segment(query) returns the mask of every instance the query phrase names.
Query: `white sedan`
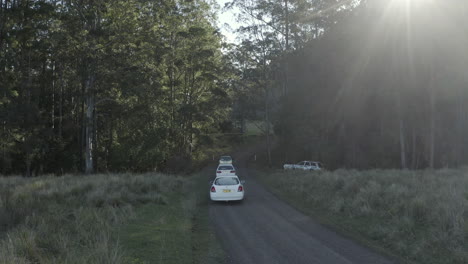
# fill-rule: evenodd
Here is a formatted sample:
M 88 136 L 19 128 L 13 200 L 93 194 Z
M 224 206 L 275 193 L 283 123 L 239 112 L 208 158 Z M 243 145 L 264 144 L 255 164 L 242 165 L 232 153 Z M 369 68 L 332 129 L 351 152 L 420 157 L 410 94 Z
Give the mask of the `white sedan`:
M 219 164 L 232 164 L 232 160 L 231 156 L 221 156 L 219 160 Z
M 302 161 L 296 164 L 284 164 L 283 167 L 286 170 L 312 170 L 317 171 L 322 169 L 322 166 L 320 162 L 308 161 Z
M 240 181 L 237 176 L 224 176 L 220 177 L 216 177 L 214 181 L 211 183 L 210 194 L 210 199 L 213 201 L 239 201 L 244 199 L 244 194 L 245 192 L 243 184 L 246 182 L 244 181 Z
M 236 176 L 236 171 L 233 165 L 229 164 L 219 164 L 216 171 L 216 176 Z

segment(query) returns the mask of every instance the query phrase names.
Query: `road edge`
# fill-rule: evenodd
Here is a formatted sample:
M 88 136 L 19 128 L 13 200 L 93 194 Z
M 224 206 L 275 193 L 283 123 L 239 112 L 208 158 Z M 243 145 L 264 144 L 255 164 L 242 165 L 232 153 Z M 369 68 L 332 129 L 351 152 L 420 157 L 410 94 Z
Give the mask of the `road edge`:
M 309 217 L 318 224 L 332 231 L 345 238 L 353 241 L 362 246 L 367 248 L 372 251 L 383 256 L 396 263 L 403 264 L 419 264 L 419 263 L 409 260 L 403 258 L 390 251 L 381 245 L 378 245 L 364 236 L 358 233 L 343 227 L 343 223 L 341 223 L 327 213 L 320 210 L 302 207 L 300 202 L 298 202 L 291 197 L 284 195 L 277 190 L 276 190 L 265 181 L 264 175 L 268 173 L 268 170 L 247 166 L 246 168 L 251 171 L 249 175 L 255 178 L 258 182 L 264 186 L 266 190 L 278 199 L 286 203 L 293 208 L 298 211 Z M 258 176 L 258 172 L 260 172 L 262 176 Z

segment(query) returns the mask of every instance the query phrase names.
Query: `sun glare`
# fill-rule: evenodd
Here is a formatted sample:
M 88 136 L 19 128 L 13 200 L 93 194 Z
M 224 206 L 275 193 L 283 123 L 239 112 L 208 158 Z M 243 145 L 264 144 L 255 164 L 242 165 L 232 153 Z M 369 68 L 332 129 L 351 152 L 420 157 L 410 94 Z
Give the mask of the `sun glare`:
M 418 16 L 427 12 L 434 9 L 436 0 L 390 0 L 387 7 L 388 11 L 392 10 L 395 11 L 397 10 L 402 14 L 408 19 L 410 17 Z
M 430 0 L 394 0 L 392 1 L 397 2 L 412 3 L 423 2 L 427 2 Z
M 412 5 L 423 5 L 427 4 L 431 2 L 433 2 L 433 0 L 392 0 L 393 3 L 397 5 L 405 5 L 407 6 Z

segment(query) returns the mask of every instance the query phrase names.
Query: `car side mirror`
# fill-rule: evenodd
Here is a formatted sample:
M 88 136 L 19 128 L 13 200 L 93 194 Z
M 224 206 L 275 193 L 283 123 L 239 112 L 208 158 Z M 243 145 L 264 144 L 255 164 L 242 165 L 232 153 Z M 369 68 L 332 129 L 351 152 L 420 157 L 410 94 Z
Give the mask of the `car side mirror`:
M 245 180 L 241 180 L 241 184 L 245 184 L 246 181 Z
M 212 185 L 213 183 L 213 181 L 209 181 L 209 185 Z

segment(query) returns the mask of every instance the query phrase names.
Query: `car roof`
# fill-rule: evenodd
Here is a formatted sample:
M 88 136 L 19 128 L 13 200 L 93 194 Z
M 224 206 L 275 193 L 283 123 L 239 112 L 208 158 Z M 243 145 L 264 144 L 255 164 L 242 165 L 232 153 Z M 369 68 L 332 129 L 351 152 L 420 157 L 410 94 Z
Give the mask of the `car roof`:
M 219 165 L 218 163 L 218 168 L 221 166 L 230 166 L 234 168 L 234 165 L 230 163 L 220 163 Z
M 236 175 L 219 175 L 221 176 L 216 176 L 215 180 L 219 178 L 232 177 L 234 177 L 238 179 L 240 178 Z

